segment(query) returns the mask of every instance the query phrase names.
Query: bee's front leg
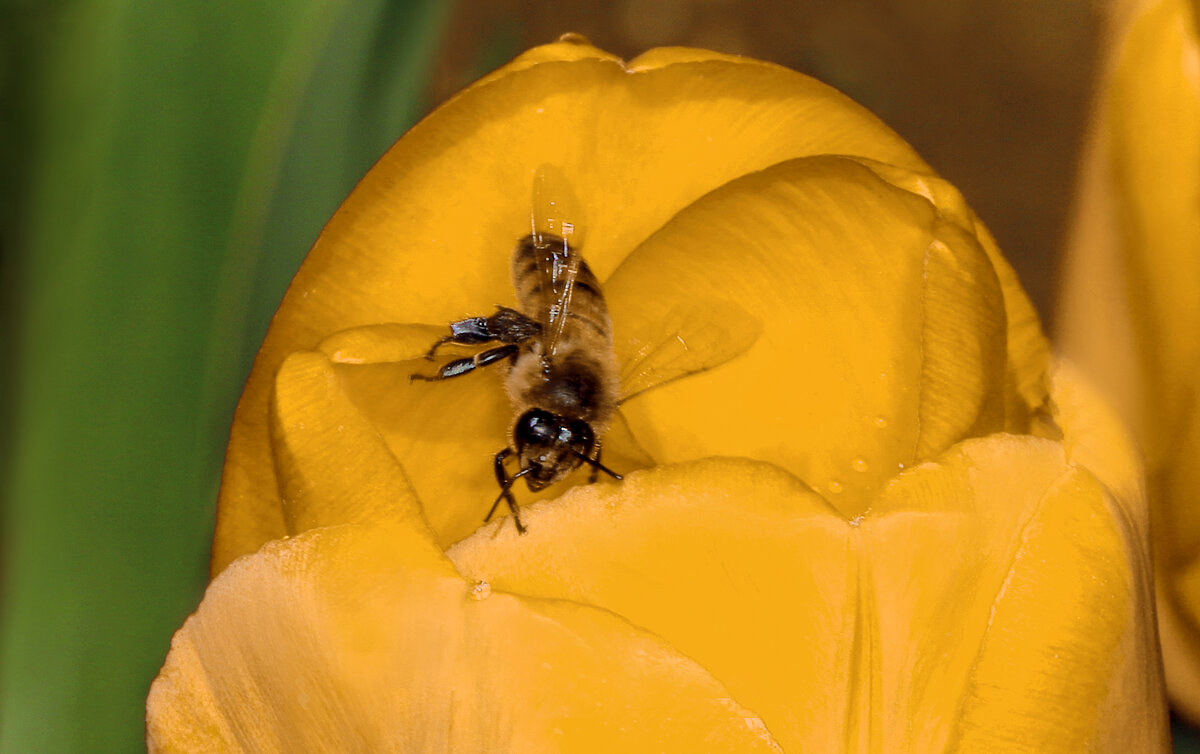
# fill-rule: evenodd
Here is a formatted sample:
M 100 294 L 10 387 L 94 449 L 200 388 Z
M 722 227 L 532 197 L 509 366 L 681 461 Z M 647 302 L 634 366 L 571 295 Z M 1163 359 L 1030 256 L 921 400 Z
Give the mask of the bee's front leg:
M 591 466 L 591 472 L 589 476 L 589 484 L 596 482 L 599 472 L 603 472 L 618 481 L 623 480 L 623 476 L 603 465 L 600 460 L 601 450 L 599 441 L 597 441 L 592 451 L 585 455 L 581 453 L 577 453 L 578 458 Z
M 594 484 L 597 480 L 601 467 L 601 445 L 598 439 L 595 444 L 594 452 L 591 456 L 591 468 L 588 480 L 588 484 Z
M 497 481 L 501 488 L 501 495 L 496 501 L 485 517 L 485 522 L 491 519 L 501 499 L 505 500 L 509 507 L 519 534 L 523 534 L 527 531 L 520 520 L 518 505 L 511 491 L 511 486 L 515 480 L 508 475 L 504 465 L 505 460 L 513 453 L 512 449 L 507 447 L 496 453 L 494 457 L 494 469 Z

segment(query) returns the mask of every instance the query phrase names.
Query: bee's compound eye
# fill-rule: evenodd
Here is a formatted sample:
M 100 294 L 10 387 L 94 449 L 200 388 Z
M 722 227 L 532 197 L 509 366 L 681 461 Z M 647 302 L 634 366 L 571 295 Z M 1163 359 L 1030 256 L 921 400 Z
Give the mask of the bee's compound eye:
M 594 433 L 590 425 L 581 420 L 574 420 L 564 428 L 564 434 L 569 433 L 569 437 L 564 437 L 564 440 L 581 452 L 587 453 L 591 450 L 594 444 Z
M 555 416 L 549 412 L 541 409 L 531 409 L 520 416 L 515 425 L 514 434 L 518 446 L 529 444 L 543 444 L 554 436 L 557 423 Z

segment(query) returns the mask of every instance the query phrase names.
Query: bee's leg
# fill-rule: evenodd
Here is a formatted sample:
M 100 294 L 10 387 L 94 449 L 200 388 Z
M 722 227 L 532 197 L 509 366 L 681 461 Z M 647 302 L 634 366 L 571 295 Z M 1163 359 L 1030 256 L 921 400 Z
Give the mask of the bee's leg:
M 497 308 L 497 312 L 486 319 L 486 326 L 493 339 L 505 343 L 518 344 L 541 333 L 541 324 L 536 320 L 529 317 L 514 309 L 502 306 Z
M 589 483 L 594 483 L 598 477 L 598 472 L 603 472 L 607 474 L 617 481 L 623 480 L 623 476 L 606 467 L 600 461 L 600 445 L 597 443 L 592 452 L 587 455 L 577 452 L 575 454 L 580 460 L 589 464 L 592 469 L 589 478 Z
M 463 345 L 476 345 L 496 341 L 508 344 L 519 343 L 539 333 L 541 328 L 539 323 L 515 310 L 507 307 L 499 307 L 496 313 L 488 317 L 472 317 L 453 322 L 449 326 L 452 334 L 443 337 L 436 342 L 426 354 L 426 359 L 432 360 L 440 347 L 447 343 Z
M 517 529 L 520 534 L 524 534 L 526 530 L 520 520 L 518 505 L 510 489 L 515 480 L 509 477 L 503 463 L 512 453 L 512 449 L 506 447 L 497 453 L 494 458 L 494 469 L 497 481 L 502 491 L 501 495 L 492 506 L 484 520 L 486 522 L 493 516 L 501 498 L 505 500 L 510 509 Z
M 480 352 L 474 356 L 452 360 L 444 365 L 432 376 L 415 373 L 410 375 L 410 380 L 439 381 L 466 374 L 479 367 L 483 367 L 501 360 L 514 356 L 517 352 L 519 346 L 514 344 L 499 347 Z
M 594 452 L 591 456 L 591 458 L 594 463 L 591 467 L 588 482 L 590 485 L 597 481 L 600 469 L 601 450 L 601 445 L 599 440 L 597 440 L 594 448 Z
M 447 343 L 453 343 L 465 345 L 476 345 L 486 343 L 496 339 L 490 333 L 487 327 L 487 317 L 471 317 L 450 323 L 451 334 L 440 338 L 429 350 L 425 356 L 426 360 L 433 360 L 438 348 Z
M 443 336 L 434 343 L 425 355 L 425 359 L 430 361 L 434 360 L 437 349 L 447 343 L 453 341 L 453 336 Z M 458 323 L 452 323 L 451 326 L 452 329 Z

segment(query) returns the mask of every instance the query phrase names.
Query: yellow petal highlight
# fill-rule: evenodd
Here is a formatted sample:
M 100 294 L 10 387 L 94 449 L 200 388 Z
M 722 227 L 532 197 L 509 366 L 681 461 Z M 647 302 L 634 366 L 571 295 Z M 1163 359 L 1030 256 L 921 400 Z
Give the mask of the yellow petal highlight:
M 991 262 L 974 237 L 949 220 L 926 197 L 899 188 L 852 159 L 825 157 L 789 161 L 731 182 L 688 207 L 626 259 L 606 285 L 620 360 L 634 360 L 625 338 L 665 321 L 677 306 L 736 301 L 762 324 L 762 333 L 749 352 L 695 380 L 683 380 L 635 398 L 624 408 L 635 435 L 654 459 L 665 463 L 712 455 L 746 456 L 777 463 L 822 492 L 848 518 L 865 510 L 886 481 L 903 468 L 933 456 L 964 437 L 984 435 L 1005 427 L 1006 302 Z
M 151 752 L 316 751 L 509 751 L 532 752 L 582 751 L 779 751 L 759 719 L 736 702 L 707 672 L 654 637 L 605 612 L 583 606 L 517 598 L 465 582 L 419 537 L 393 526 L 323 528 L 271 545 L 231 566 L 211 584 L 202 607 L 175 636 L 167 664 L 153 686 L 148 705 L 148 742 Z
M 742 703 L 758 712 L 785 750 L 973 751 L 998 749 L 1048 752 L 1165 750 L 1168 742 L 1147 575 L 1130 555 L 1136 535 L 1099 484 L 1083 470 L 1069 465 L 1057 443 L 1025 437 L 998 436 L 966 443 L 893 481 L 871 512 L 848 522 L 791 476 L 769 465 L 744 460 L 716 459 L 639 472 L 617 488 L 575 488 L 558 500 L 527 507 L 528 536 L 483 530 L 448 553 L 463 573 L 506 590 L 600 606 L 656 633 L 711 671 Z
M 328 225 L 291 285 L 259 355 L 236 415 L 222 488 L 212 566 L 215 574 L 234 558 L 284 533 L 270 458 L 266 407 L 274 374 L 290 352 L 315 348 L 326 336 L 350 328 L 391 323 L 438 324 L 513 302 L 507 269 L 512 245 L 529 227 L 531 185 L 536 167 L 549 162 L 564 171 L 586 212 L 588 261 L 602 278 L 683 207 L 734 178 L 810 153 L 858 155 L 918 171 L 929 170 L 908 146 L 870 114 L 829 87 L 783 68 L 735 59 L 682 59 L 634 70 L 573 43 L 562 43 L 550 50 L 534 51 L 454 98 L 402 138 L 367 175 Z
M 628 63 L 627 68 L 632 71 L 644 71 L 678 64 L 701 63 L 716 61 L 741 65 L 758 65 L 782 69 L 782 67 L 768 62 L 736 55 L 726 54 L 706 49 L 675 46 L 653 48 L 642 53 Z
M 332 362 L 339 364 L 376 364 L 415 360 L 424 357 L 431 345 L 447 332 L 445 326 L 388 323 L 352 328 L 337 332 L 322 340 L 318 348 Z

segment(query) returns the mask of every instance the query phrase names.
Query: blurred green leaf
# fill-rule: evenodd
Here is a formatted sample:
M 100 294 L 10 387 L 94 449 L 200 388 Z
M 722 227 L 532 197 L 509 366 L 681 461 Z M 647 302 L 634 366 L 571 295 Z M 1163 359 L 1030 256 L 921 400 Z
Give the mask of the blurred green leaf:
M 27 135 L 26 142 L 6 144 L 5 170 L 20 180 L 2 229 L 9 312 L 15 316 L 16 362 L 9 370 L 12 455 L 4 509 L 4 608 L 0 624 L 0 751 L 130 751 L 142 748 L 144 695 L 175 630 L 196 603 L 205 580 L 217 475 L 234 402 L 271 312 L 318 230 L 359 176 L 424 109 L 421 96 L 447 4 L 431 0 L 301 0 L 285 3 L 87 1 L 7 4 L 1 12 L 7 38 L 24 40 L 4 57 L 5 94 L 21 97 L 3 108 L 23 121 L 3 136 Z

